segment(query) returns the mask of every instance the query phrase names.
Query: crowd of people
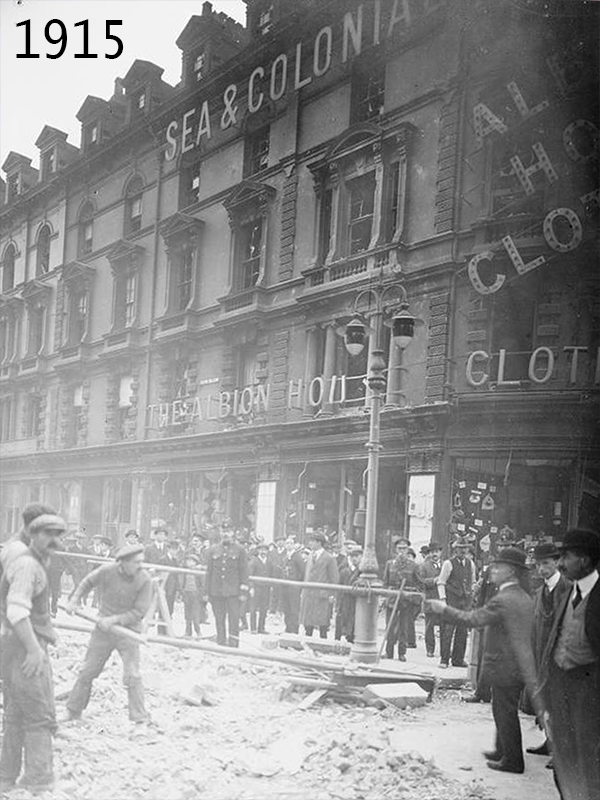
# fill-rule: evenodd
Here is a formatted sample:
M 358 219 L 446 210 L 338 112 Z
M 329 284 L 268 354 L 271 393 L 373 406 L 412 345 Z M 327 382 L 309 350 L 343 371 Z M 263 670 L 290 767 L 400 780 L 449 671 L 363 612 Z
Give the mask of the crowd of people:
M 77 613 L 90 595 L 97 617 L 78 676 L 67 700 L 66 720 L 80 718 L 90 699 L 94 683 L 115 649 L 121 657 L 130 719 L 138 724 L 148 721 L 140 665 L 140 634 L 149 621 L 158 590 L 163 593 L 168 615 L 158 620 L 158 634 L 164 634 L 178 598 L 182 602 L 186 636 L 200 636 L 212 610 L 218 646 L 240 647 L 240 630 L 266 634 L 269 611 L 282 615 L 285 633 L 353 641 L 357 593 L 340 591 L 340 586 L 356 586 L 361 576 L 362 547 L 351 539 L 332 547 L 323 529 L 309 532 L 306 546 L 290 537 L 269 543 L 236 536 L 232 528 L 224 525 L 218 539 L 208 540 L 195 532 L 185 544 L 171 536 L 166 528 L 157 527 L 146 544 L 135 530 L 128 531 L 117 549 L 107 537 L 95 536 L 87 543 L 82 531 L 68 537 L 64 520 L 51 507 L 32 503 L 23 510 L 23 529 L 1 548 L 0 610 L 2 621 L 0 660 L 4 713 L 2 749 L 0 756 L 0 790 L 8 791 L 17 785 L 38 791 L 53 786 L 52 741 L 56 720 L 48 647 L 56 641 L 52 622 L 62 593 L 69 595 L 65 611 Z M 395 555 L 382 566 L 382 585 L 390 591 L 385 597 L 385 657 L 406 661 L 407 649 L 417 647 L 415 621 L 423 611 L 425 654 L 433 659 L 439 642 L 440 668 L 466 667 L 468 630 L 474 629 L 471 662 L 477 665 L 476 688 L 470 702 L 491 702 L 496 731 L 495 747 L 484 754 L 490 769 L 521 774 L 525 767 L 518 710 L 534 714 L 547 739 L 530 753 L 550 756 L 561 800 L 593 800 L 600 796 L 600 538 L 595 532 L 577 529 L 566 533 L 560 549 L 552 541 L 539 544 L 529 554 L 510 540 L 498 542 L 494 556 L 484 570 L 478 570 L 464 539 L 456 538 L 448 558 L 442 559 L 443 546 L 433 541 L 416 553 L 402 536 L 394 542 Z

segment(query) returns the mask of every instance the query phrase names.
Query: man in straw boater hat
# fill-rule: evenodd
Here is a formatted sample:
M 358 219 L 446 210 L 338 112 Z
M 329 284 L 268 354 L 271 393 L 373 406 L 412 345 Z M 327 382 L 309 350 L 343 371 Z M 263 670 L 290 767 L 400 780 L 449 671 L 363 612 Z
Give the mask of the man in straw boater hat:
M 2 630 L 0 638 L 2 665 L 4 716 L 2 748 L 0 755 L 0 792 L 6 792 L 14 788 L 23 766 L 23 772 L 18 786 L 35 792 L 51 790 L 54 785 L 52 736 L 56 729 L 56 719 L 51 667 L 46 648 L 56 640 L 50 613 L 50 585 L 47 570 L 51 555 L 60 546 L 60 539 L 66 528 L 64 520 L 55 514 L 45 513 L 26 523 L 28 543 L 24 550 L 8 561 L 1 583 L 0 598 Z
M 128 697 L 129 719 L 134 722 L 143 722 L 149 719 L 144 702 L 144 693 L 140 669 L 139 642 L 112 630 L 115 625 L 141 632 L 143 619 L 150 607 L 152 595 L 152 583 L 149 573 L 142 567 L 144 548 L 142 544 L 124 545 L 117 553 L 114 562 L 101 565 L 86 576 L 76 589 L 67 606 L 69 613 L 74 613 L 80 600 L 85 598 L 91 590 L 97 589 L 99 597 L 99 611 L 97 624 L 92 632 L 83 664 L 67 702 L 68 719 L 78 719 L 89 703 L 93 681 L 100 675 L 113 651 L 117 649 L 123 662 L 123 682 L 127 690 Z
M 505 547 L 493 560 L 491 568 L 491 578 L 498 587 L 497 593 L 481 608 L 469 611 L 453 608 L 438 600 L 430 600 L 425 603 L 427 611 L 439 614 L 442 619 L 463 623 L 469 627 L 485 628 L 482 672 L 492 688 L 492 708 L 496 729 L 496 743 L 493 751 L 484 753 L 489 768 L 503 772 L 520 773 L 524 772 L 524 761 L 518 712 L 520 695 L 525 686 L 533 697 L 535 686 L 535 666 L 532 646 L 533 602 L 521 585 L 526 575 L 526 553 L 518 547 Z
M 556 612 L 542 659 L 539 680 L 541 695 L 548 709 L 555 778 L 563 800 L 589 800 L 600 797 L 600 581 L 598 569 L 600 561 L 600 536 L 594 531 L 574 528 L 565 535 L 561 548 L 560 569 L 573 583 L 571 590 L 565 594 Z

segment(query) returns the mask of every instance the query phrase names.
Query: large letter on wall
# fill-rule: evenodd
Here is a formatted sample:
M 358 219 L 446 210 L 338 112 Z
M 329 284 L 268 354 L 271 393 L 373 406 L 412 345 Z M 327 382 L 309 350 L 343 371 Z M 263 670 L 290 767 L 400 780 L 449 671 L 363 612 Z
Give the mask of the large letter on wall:
M 506 278 L 505 274 L 497 274 L 493 284 L 489 285 L 484 284 L 479 275 L 478 270 L 479 263 L 484 260 L 491 261 L 495 255 L 490 251 L 485 251 L 474 256 L 469 263 L 468 268 L 468 274 L 474 288 L 482 295 L 491 294 L 499 290 L 505 282 Z

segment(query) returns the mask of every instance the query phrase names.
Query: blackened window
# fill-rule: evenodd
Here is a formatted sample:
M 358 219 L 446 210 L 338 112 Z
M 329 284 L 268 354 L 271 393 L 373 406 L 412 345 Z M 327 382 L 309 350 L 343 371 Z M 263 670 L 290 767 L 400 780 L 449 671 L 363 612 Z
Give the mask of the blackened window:
M 349 255 L 358 254 L 368 249 L 372 233 L 374 202 L 375 183 L 374 172 L 348 182 L 349 196 L 348 249 Z
M 2 292 L 8 291 L 14 287 L 15 283 L 15 267 L 16 251 L 13 245 L 8 245 L 10 246 L 6 249 L 2 265 Z
M 266 126 L 248 136 L 246 144 L 246 175 L 252 175 L 268 167 L 270 139 L 270 127 Z
M 38 395 L 32 395 L 28 397 L 26 408 L 26 437 L 31 438 L 38 436 L 40 432 L 40 419 L 42 402 L 42 398 Z
M 260 260 L 262 243 L 263 225 L 263 218 L 257 218 L 241 226 L 239 232 L 239 259 L 237 279 L 237 289 L 245 289 L 253 287 L 257 282 L 260 270 Z
M 41 229 L 38 236 L 36 258 L 36 274 L 37 276 L 45 274 L 49 271 L 50 257 L 50 241 L 51 237 L 50 228 L 45 224 Z
M 28 349 L 28 355 L 33 356 L 38 355 L 43 347 L 44 341 L 45 317 L 45 308 L 39 304 L 29 309 L 29 326 Z
M 400 183 L 400 166 L 399 162 L 395 162 L 390 165 L 388 180 L 388 194 L 387 213 L 386 240 L 391 241 L 399 225 L 400 203 L 399 191 Z
M 92 203 L 86 203 L 81 211 L 79 221 L 79 233 L 78 252 L 80 257 L 91 254 L 93 250 L 93 242 L 94 224 L 93 219 L 94 209 Z
M 193 293 L 194 261 L 194 251 L 190 250 L 184 250 L 178 255 L 177 272 L 177 277 L 178 287 L 177 291 L 178 303 L 178 310 L 182 311 L 188 308 L 191 301 Z
M 0 441 L 5 442 L 14 438 L 14 402 L 12 397 L 0 398 Z
M 69 328 L 69 344 L 75 346 L 82 342 L 87 331 L 88 321 L 89 302 L 87 289 L 75 289 L 71 295 Z
M 142 204 L 143 182 L 139 175 L 130 180 L 126 191 L 125 214 L 125 223 L 124 227 L 126 236 L 134 234 L 140 231 L 142 227 Z
M 180 193 L 180 202 L 179 207 L 184 208 L 199 202 L 201 181 L 201 162 L 198 161 L 193 164 L 182 168 L 181 174 Z
M 324 262 L 328 254 L 330 247 L 332 212 L 333 192 L 330 188 L 322 191 L 319 219 L 319 259 L 320 263 Z
M 352 119 L 354 123 L 378 119 L 384 112 L 385 90 L 385 65 L 371 62 L 370 64 L 363 64 L 355 70 L 352 87 Z

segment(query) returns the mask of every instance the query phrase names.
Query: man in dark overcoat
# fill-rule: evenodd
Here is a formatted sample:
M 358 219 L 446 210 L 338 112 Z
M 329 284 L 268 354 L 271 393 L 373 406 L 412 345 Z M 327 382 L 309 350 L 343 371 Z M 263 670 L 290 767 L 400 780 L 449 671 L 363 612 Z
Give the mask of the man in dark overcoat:
M 335 631 L 335 639 L 339 641 L 343 635 L 348 643 L 354 643 L 354 636 L 356 605 L 356 595 L 349 592 L 342 592 L 338 598 Z M 348 547 L 348 566 L 339 570 L 340 584 L 354 586 L 360 577 L 360 564 L 364 550 L 359 546 Z
M 436 542 L 431 542 L 427 549 L 427 553 L 422 563 L 417 566 L 417 569 L 420 582 L 424 589 L 425 599 L 438 599 L 437 582 L 441 567 L 440 559 L 442 550 L 442 546 Z M 435 616 L 429 613 L 425 613 L 425 637 L 426 655 L 433 658 L 435 651 L 435 628 L 440 624 Z
M 267 613 L 270 601 L 271 585 L 253 582 L 250 591 L 250 632 L 266 633 L 265 626 Z M 275 566 L 269 555 L 269 549 L 267 543 L 261 542 L 257 546 L 255 555 L 250 559 L 249 572 L 251 576 L 270 578 L 275 577 Z
M 439 613 L 443 620 L 462 623 L 469 627 L 485 628 L 482 672 L 492 688 L 492 710 L 496 727 L 496 740 L 495 751 L 484 753 L 489 768 L 503 772 L 520 773 L 524 772 L 524 762 L 521 733 L 518 712 L 520 696 L 525 686 L 533 697 L 535 686 L 535 667 L 532 643 L 533 613 L 533 601 L 520 584 L 526 571 L 526 553 L 519 548 L 507 547 L 492 561 L 491 578 L 498 587 L 498 592 L 481 608 L 470 611 L 461 610 L 447 605 L 441 600 L 426 601 L 426 609 L 431 612 Z
M 300 586 L 290 585 L 282 585 L 280 596 L 285 626 L 285 632 L 297 634 L 299 630 L 300 597 L 301 591 Z M 283 562 L 283 578 L 292 581 L 303 581 L 306 567 L 305 562 L 300 552 L 299 547 L 294 538 L 290 536 L 285 540 L 285 558 Z
M 233 529 L 226 528 L 221 531 L 221 541 L 210 547 L 207 556 L 206 579 L 205 577 L 206 596 L 210 601 L 213 611 L 217 633 L 217 643 L 222 646 L 239 647 L 239 635 L 240 607 L 247 594 L 249 587 L 248 583 L 249 579 L 247 554 L 244 548 L 234 541 Z
M 399 661 L 406 661 L 406 651 L 409 641 L 411 625 L 414 620 L 414 609 L 413 598 L 402 595 L 396 605 L 394 597 L 386 597 L 386 626 L 388 631 L 386 642 L 386 657 L 393 660 L 396 644 Z M 420 585 L 417 563 L 407 555 L 411 543 L 405 538 L 400 538 L 395 543 L 396 553 L 395 558 L 386 562 L 383 578 L 383 584 L 386 589 L 398 590 L 402 586 L 405 591 L 415 591 Z M 394 613 L 394 604 L 397 610 Z
M 533 554 L 537 574 L 542 583 L 534 593 L 534 612 L 533 645 L 536 667 L 539 674 L 543 655 L 557 611 L 561 604 L 565 595 L 571 591 L 571 583 L 558 569 L 560 552 L 554 543 L 542 543 L 535 547 Z M 537 755 L 549 755 L 550 749 L 547 738 L 540 746 L 527 748 L 527 752 Z
M 542 659 L 539 680 L 542 698 L 548 709 L 550 734 L 556 780 L 563 800 L 589 800 L 600 797 L 600 579 L 598 569 L 600 561 L 600 537 L 594 531 L 574 528 L 565 535 L 561 550 L 560 568 L 573 583 L 571 591 L 567 592 L 557 610 Z
M 315 627 L 319 628 L 320 638 L 327 638 L 328 631 L 331 619 L 335 590 L 319 589 L 303 589 L 301 598 L 300 619 L 307 636 L 311 636 Z M 339 584 L 339 573 L 335 557 L 324 549 L 326 541 L 325 535 L 319 531 L 314 531 L 309 538 L 309 546 L 311 550 L 307 560 L 304 581 L 309 582 Z

